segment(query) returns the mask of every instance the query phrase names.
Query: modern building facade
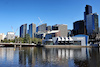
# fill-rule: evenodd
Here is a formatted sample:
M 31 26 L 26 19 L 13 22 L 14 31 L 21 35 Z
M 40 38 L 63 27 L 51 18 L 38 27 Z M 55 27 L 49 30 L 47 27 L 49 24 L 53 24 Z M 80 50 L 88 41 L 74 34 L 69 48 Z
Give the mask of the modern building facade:
M 39 25 L 38 28 L 38 32 L 46 32 L 46 30 L 47 24 L 45 23 L 46 24 Z
M 13 40 L 15 37 L 15 33 L 13 32 L 8 32 L 6 37 L 8 41 L 9 40 Z
M 24 38 L 27 33 L 27 24 L 24 24 L 20 26 L 20 37 Z
M 58 26 L 57 24 L 52 26 L 52 30 L 59 30 L 60 34 L 60 36 L 64 37 L 68 35 L 67 26 L 68 25 L 63 24 L 59 24 Z
M 87 34 L 89 35 L 93 33 L 98 33 L 99 31 L 98 18 L 98 14 L 96 13 L 92 13 L 87 15 L 86 16 L 86 24 Z
M 94 33 L 98 33 L 99 31 L 98 18 L 98 14 L 96 13 L 92 13 L 92 6 L 88 5 L 86 5 L 84 14 L 85 26 L 87 31 L 87 35 L 90 35 Z
M 36 24 L 33 23 L 29 25 L 29 34 L 31 38 L 34 38 L 34 34 L 36 31 Z
M 84 15 L 84 20 L 86 20 L 86 15 L 93 13 L 92 12 L 92 6 L 88 5 L 86 5 Z
M 82 34 L 86 34 L 85 21 L 84 20 L 80 20 L 73 23 L 74 30 L 72 31 L 74 31 L 74 35 Z

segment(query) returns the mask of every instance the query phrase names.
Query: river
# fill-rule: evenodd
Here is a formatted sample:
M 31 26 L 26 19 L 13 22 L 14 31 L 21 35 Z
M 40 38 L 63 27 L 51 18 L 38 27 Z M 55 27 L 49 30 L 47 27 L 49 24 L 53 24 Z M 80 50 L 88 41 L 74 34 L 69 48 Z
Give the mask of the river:
M 0 47 L 0 67 L 100 67 L 100 49 L 98 48 L 68 48 L 70 49 L 66 48 L 46 48 L 40 47 L 42 48 L 32 47 L 24 47 L 20 48 L 6 47 Z

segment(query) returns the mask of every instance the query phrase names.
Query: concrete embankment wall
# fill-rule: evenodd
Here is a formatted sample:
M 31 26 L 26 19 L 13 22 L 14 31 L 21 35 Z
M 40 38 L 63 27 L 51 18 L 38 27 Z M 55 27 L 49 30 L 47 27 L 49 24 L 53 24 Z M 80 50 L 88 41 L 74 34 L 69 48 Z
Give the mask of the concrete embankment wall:
M 93 46 L 87 46 L 75 45 L 44 45 L 45 48 L 87 48 L 85 47 L 90 48 Z

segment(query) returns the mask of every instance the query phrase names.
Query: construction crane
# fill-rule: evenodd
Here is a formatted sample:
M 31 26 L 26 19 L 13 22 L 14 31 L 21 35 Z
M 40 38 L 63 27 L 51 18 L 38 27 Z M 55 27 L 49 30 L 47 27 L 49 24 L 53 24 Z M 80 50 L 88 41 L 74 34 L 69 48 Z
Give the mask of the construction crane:
M 41 20 L 39 16 L 38 18 L 40 22 L 37 24 L 39 27 L 39 24 L 42 24 L 44 20 Z
M 18 27 L 15 32 L 14 31 L 13 27 L 11 25 L 12 30 L 14 32 L 14 36 L 15 38 L 15 35 L 18 30 Z

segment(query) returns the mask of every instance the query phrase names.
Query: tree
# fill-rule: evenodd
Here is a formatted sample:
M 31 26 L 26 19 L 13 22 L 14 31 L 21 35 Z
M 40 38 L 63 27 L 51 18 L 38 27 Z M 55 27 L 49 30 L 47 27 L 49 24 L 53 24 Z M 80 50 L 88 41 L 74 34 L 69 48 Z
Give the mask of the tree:
M 23 37 L 24 43 L 30 43 L 30 39 L 31 39 L 29 35 L 30 34 L 26 34 L 24 38 Z

